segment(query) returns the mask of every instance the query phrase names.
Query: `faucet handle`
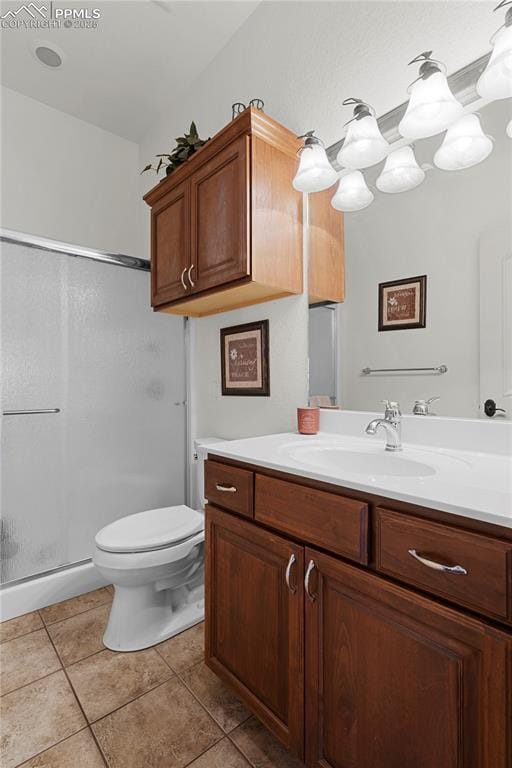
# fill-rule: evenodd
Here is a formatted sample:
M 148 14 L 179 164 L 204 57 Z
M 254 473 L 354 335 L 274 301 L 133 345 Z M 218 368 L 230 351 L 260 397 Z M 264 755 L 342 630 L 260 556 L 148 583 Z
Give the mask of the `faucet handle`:
M 385 399 L 380 401 L 385 407 L 385 418 L 395 418 L 401 416 L 400 406 L 398 402 Z
M 429 410 L 429 405 L 441 399 L 439 396 L 434 396 L 428 399 L 419 399 L 414 402 L 413 411 L 413 415 L 434 415 Z

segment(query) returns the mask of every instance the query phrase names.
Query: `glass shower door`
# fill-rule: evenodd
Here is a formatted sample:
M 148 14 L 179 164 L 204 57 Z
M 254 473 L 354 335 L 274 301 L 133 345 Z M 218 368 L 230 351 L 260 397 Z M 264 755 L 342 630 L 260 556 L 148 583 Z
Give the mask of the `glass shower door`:
M 153 313 L 149 306 L 149 273 L 13 244 L 2 244 L 2 410 L 61 409 L 58 413 L 3 416 L 2 423 L 2 583 L 8 582 L 92 557 L 95 532 L 114 519 L 149 508 L 185 502 L 185 367 L 183 319 Z

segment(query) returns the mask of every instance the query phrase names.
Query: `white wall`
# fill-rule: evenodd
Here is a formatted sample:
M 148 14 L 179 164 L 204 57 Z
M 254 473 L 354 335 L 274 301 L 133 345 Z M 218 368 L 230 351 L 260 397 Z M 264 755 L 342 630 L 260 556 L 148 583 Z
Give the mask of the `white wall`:
M 142 245 L 139 190 L 138 185 L 138 145 L 2 86 L 0 95 L 2 112 L 1 131 L 2 190 L 0 226 L 79 245 L 136 256 L 147 255 Z
M 179 102 L 172 104 L 141 142 L 140 168 L 150 161 L 154 154 L 172 148 L 174 137 L 182 133 L 194 119 L 203 138 L 213 134 L 231 119 L 231 103 L 259 97 L 265 100 L 265 111 L 298 133 L 315 127 L 328 145 L 341 137 L 349 113 L 340 104 L 348 96 L 361 96 L 373 103 L 378 113 L 386 112 L 406 98 L 406 88 L 414 75 L 406 63 L 427 47 L 433 47 L 452 72 L 488 50 L 488 40 L 500 22 L 492 15 L 492 2 L 432 2 L 428 0 L 413 2 L 272 2 L 268 0 L 260 5 Z M 293 428 L 296 406 L 307 401 L 307 309 L 302 296 L 197 321 L 197 401 L 199 405 L 197 432 L 227 436 L 255 434 Z M 220 362 L 218 328 L 264 317 L 270 320 L 272 394 L 270 398 L 223 398 L 220 394 Z M 145 174 L 141 180 L 141 194 L 155 183 L 155 177 Z M 145 239 L 148 244 L 149 213 L 141 207 Z
M 400 401 L 404 412 L 410 412 L 415 399 L 437 395 L 442 399 L 431 408 L 440 415 L 478 417 L 480 363 L 479 342 L 479 242 L 482 235 L 501 226 L 509 228 L 512 205 L 512 141 L 505 135 L 505 126 L 512 116 L 512 106 L 507 100 L 489 105 L 482 111 L 481 120 L 484 131 L 495 138 L 494 153 L 480 165 L 458 172 L 428 171 L 424 183 L 415 190 L 397 195 L 375 193 L 375 200 L 369 208 L 346 217 L 346 301 L 340 309 L 342 345 L 341 363 L 342 379 L 341 405 L 345 408 L 359 410 L 379 410 L 379 400 L 386 398 Z M 378 283 L 427 274 L 427 301 L 426 328 L 378 332 Z M 438 366 L 442 364 L 449 366 L 445 375 L 384 375 L 360 376 L 361 369 L 368 366 L 373 368 Z M 418 142 L 416 148 L 417 162 L 430 162 L 443 137 L 436 137 L 430 140 Z M 368 175 L 370 184 L 377 174 L 373 171 Z

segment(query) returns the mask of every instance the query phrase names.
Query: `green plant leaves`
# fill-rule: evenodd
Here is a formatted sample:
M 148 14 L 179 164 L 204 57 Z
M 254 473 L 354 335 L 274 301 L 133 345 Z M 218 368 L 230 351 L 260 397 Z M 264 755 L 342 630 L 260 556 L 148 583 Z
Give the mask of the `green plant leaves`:
M 175 139 L 177 146 L 173 149 L 171 153 L 161 153 L 154 156 L 160 159 L 155 169 L 152 164 L 148 164 L 141 172 L 142 173 L 153 168 L 158 173 L 162 167 L 174 169 L 178 168 L 183 163 L 210 139 L 204 140 L 199 137 L 196 124 L 192 120 L 188 133 Z M 163 158 L 166 158 L 168 162 L 165 162 Z

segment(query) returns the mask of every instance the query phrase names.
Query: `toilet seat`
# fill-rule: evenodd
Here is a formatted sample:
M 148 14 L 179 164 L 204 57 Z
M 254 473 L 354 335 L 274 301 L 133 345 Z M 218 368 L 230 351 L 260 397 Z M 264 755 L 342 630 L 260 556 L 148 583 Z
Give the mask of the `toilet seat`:
M 187 541 L 203 530 L 204 526 L 204 519 L 202 514 L 184 505 L 148 510 L 130 515 L 113 522 L 99 531 L 95 538 L 96 547 L 103 552 L 122 554 L 148 553 L 156 550 L 167 549 Z

